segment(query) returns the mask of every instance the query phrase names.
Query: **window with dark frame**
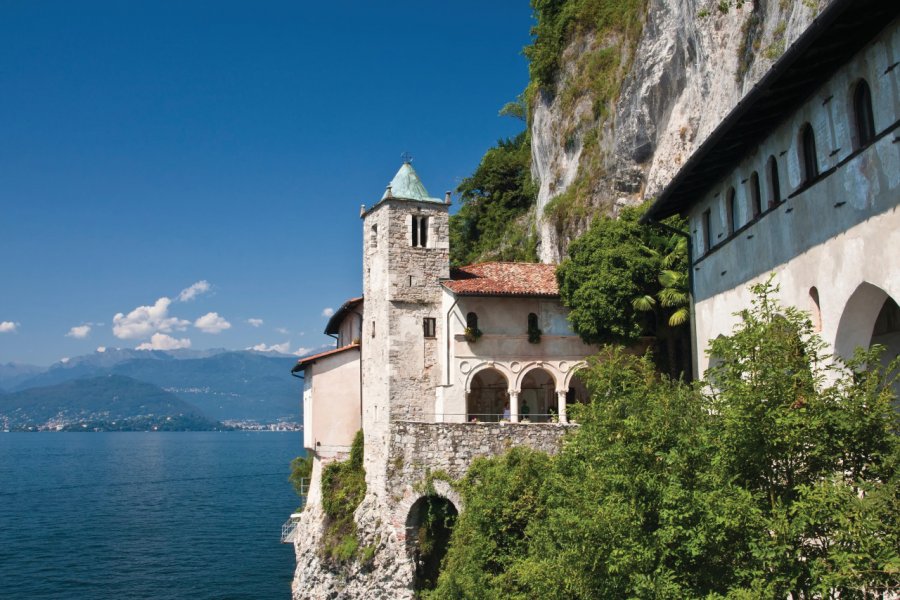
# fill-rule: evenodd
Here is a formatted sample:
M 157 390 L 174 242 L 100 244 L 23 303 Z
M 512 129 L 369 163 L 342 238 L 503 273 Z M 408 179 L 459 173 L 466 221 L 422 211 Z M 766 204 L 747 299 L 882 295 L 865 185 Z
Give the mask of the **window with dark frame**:
M 417 216 L 413 215 L 411 218 L 411 245 L 414 247 L 427 247 L 428 230 L 428 217 L 422 216 Z
M 762 207 L 760 189 L 760 185 L 758 173 L 755 171 L 751 174 L 750 181 L 750 194 L 752 214 L 754 218 L 759 216 L 762 211 Z
M 768 204 L 770 208 L 781 202 L 780 187 L 777 162 L 773 154 L 768 159 L 767 167 L 769 186 L 769 195 Z
M 802 183 L 807 184 L 813 181 L 819 174 L 818 168 L 815 137 L 813 129 L 809 123 L 805 123 L 801 129 L 800 136 L 800 162 L 803 173 Z
M 427 317 L 423 319 L 423 330 L 425 338 L 436 338 L 436 318 Z
M 478 315 L 474 312 L 469 312 L 466 316 L 466 328 L 474 331 L 478 329 Z
M 709 252 L 712 249 L 713 245 L 711 237 L 712 233 L 711 226 L 711 209 L 707 208 L 702 215 L 702 227 L 704 246 L 705 252 Z
M 868 144 L 874 139 L 875 135 L 874 117 L 873 113 L 870 89 L 865 79 L 860 79 L 855 87 L 853 95 L 853 106 L 856 135 L 856 148 L 862 148 Z
M 736 194 L 734 187 L 731 187 L 728 192 L 726 202 L 726 207 L 728 231 L 729 235 L 733 234 L 738 228 L 737 223 L 737 217 Z

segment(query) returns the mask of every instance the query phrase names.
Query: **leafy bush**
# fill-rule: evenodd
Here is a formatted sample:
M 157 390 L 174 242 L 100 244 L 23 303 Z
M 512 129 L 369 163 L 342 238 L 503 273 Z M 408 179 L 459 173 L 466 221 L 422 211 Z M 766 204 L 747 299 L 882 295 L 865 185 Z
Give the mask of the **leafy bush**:
M 354 512 L 366 495 L 365 471 L 363 465 L 364 440 L 362 431 L 358 431 L 353 441 L 349 459 L 345 461 L 330 463 L 322 471 L 322 504 L 327 518 L 323 552 L 325 556 L 339 563 L 354 559 L 359 547 L 356 526 L 353 516 Z
M 311 454 L 303 457 L 296 457 L 290 464 L 291 472 L 289 479 L 296 493 L 301 497 L 305 496 L 305 489 L 302 487 L 305 479 L 307 484 L 311 476 L 313 464 L 313 458 Z
M 708 386 L 692 386 L 658 375 L 651 361 L 608 346 L 581 374 L 592 392 L 592 403 L 571 408 L 581 427 L 570 435 L 556 458 L 517 448 L 503 457 L 475 461 L 462 487 L 466 510 L 460 517 L 433 598 L 796 598 L 889 598 L 900 589 L 900 503 L 898 415 L 892 403 L 892 388 L 900 358 L 886 370 L 877 359 L 877 348 L 843 365 L 829 363 L 806 315 L 777 304 L 773 285 L 754 286 L 756 298 L 731 336 L 719 338 L 710 349 L 717 357 Z
M 536 190 L 530 171 L 531 160 L 530 145 L 526 133 L 522 132 L 513 139 L 501 140 L 484 155 L 475 173 L 463 180 L 457 190 L 461 195 L 462 206 L 456 215 L 450 216 L 450 233 L 451 263 L 456 266 L 488 260 L 536 261 L 536 240 L 528 214 L 536 200 Z

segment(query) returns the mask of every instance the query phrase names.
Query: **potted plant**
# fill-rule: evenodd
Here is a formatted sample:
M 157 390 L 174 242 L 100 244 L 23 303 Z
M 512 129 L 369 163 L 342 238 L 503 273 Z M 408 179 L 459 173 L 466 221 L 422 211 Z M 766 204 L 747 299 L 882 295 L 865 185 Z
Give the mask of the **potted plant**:
M 464 331 L 464 336 L 465 340 L 469 343 L 474 343 L 482 336 L 482 332 L 477 328 L 470 327 L 466 327 Z

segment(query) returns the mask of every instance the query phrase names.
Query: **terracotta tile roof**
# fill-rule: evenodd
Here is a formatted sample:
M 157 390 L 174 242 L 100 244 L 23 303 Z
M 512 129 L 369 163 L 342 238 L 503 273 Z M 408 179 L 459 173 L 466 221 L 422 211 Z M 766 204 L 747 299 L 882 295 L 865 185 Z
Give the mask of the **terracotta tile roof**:
M 346 351 L 360 348 L 360 344 L 351 344 L 338 348 L 336 348 L 313 355 L 301 358 L 291 370 L 292 373 L 300 371 L 311 365 L 318 360 L 327 357 L 341 353 Z
M 559 293 L 555 273 L 557 265 L 513 262 L 487 262 L 451 269 L 450 280 L 444 281 L 443 285 L 457 295 L 474 296 L 494 295 L 505 296 L 533 296 L 558 297 Z

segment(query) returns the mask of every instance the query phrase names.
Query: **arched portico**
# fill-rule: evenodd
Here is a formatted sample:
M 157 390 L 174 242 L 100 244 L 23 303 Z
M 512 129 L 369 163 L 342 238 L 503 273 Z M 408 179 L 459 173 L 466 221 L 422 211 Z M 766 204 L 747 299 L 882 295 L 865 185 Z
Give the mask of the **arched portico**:
M 535 365 L 523 371 L 518 380 L 517 388 L 518 396 L 518 413 L 520 421 L 537 422 L 550 422 L 552 417 L 559 414 L 556 379 L 552 371 L 540 365 Z
M 466 421 L 498 421 L 509 414 L 509 379 L 505 373 L 496 367 L 488 365 L 473 371 L 467 382 L 466 389 Z

